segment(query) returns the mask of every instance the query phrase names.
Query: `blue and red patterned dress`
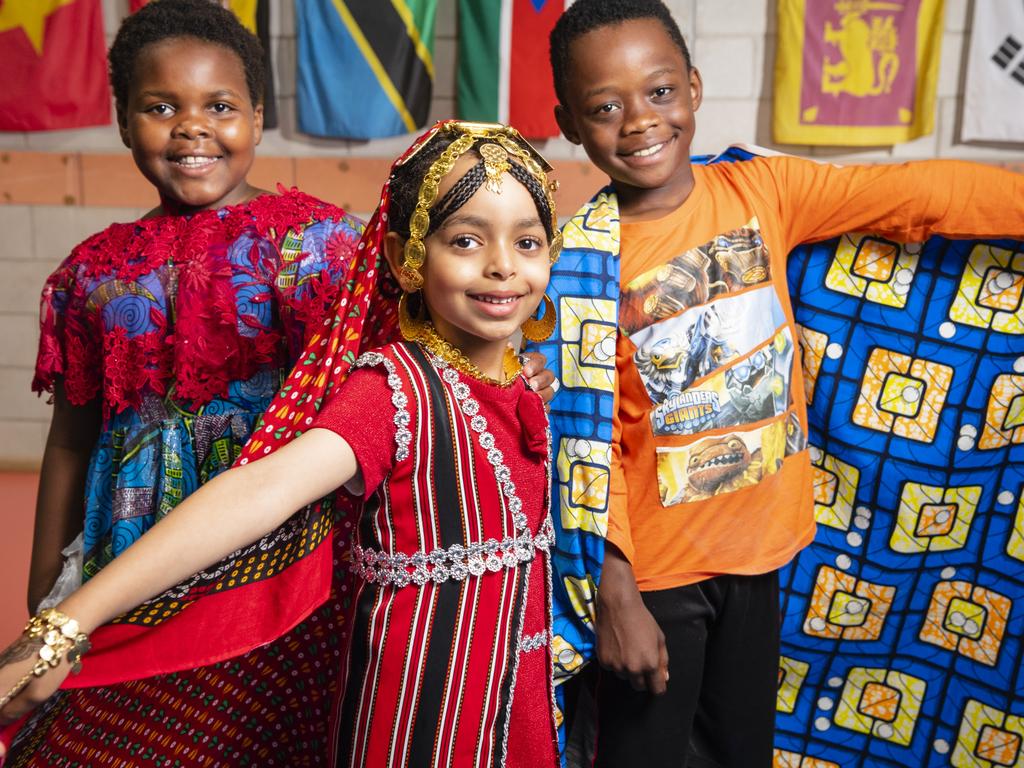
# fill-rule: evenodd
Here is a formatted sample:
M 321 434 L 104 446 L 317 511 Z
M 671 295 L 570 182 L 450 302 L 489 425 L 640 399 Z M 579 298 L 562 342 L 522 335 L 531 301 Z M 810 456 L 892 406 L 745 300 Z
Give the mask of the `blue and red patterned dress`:
M 68 400 L 79 406 L 99 397 L 103 408 L 102 432 L 90 460 L 85 497 L 84 578 L 96 573 L 202 484 L 232 464 L 305 344 L 308 328 L 317 328 L 337 295 L 362 230 L 362 223 L 341 210 L 295 190 L 265 194 L 247 203 L 188 216 L 164 215 L 109 227 L 80 244 L 47 280 L 42 296 L 41 341 L 33 389 L 52 391 L 55 376 L 62 376 Z

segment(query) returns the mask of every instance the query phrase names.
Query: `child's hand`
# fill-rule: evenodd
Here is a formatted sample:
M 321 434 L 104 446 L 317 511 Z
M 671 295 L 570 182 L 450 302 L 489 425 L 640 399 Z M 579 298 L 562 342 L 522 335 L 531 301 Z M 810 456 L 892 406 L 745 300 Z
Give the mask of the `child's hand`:
M 57 667 L 48 669 L 41 677 L 33 677 L 17 696 L 0 709 L 0 726 L 11 725 L 52 695 L 60 686 L 71 670 L 65 658 Z M 23 635 L 0 653 L 0 697 L 6 696 L 30 671 L 39 659 L 38 652 L 43 643 L 41 639 L 32 640 Z
M 601 583 L 597 598 L 597 616 L 596 627 L 598 660 L 601 665 L 629 682 L 636 691 L 646 690 L 655 695 L 666 693 L 668 678 L 668 654 L 663 632 L 641 599 L 630 563 L 608 545 L 602 572 Z
M 527 352 L 522 355 L 524 359 L 523 373 L 532 389 L 538 393 L 546 404 L 551 402 L 558 389 L 558 384 L 552 371 L 545 368 L 546 358 L 542 354 L 535 352 Z

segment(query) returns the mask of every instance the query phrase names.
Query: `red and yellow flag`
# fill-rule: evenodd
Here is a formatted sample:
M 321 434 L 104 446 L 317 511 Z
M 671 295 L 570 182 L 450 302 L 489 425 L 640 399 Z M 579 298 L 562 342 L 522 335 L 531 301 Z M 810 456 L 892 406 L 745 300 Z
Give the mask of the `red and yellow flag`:
M 774 140 L 779 143 L 862 146 L 904 142 L 932 132 L 943 18 L 943 0 L 778 0 L 778 52 L 776 64 L 773 121 Z
M 231 10 L 239 19 L 246 28 L 254 34 L 258 34 L 257 29 L 257 12 L 258 0 L 217 0 L 219 4 Z M 129 0 L 129 11 L 133 13 L 138 10 L 146 4 L 149 0 Z
M 0 0 L 0 66 L 5 82 L 0 91 L 0 131 L 30 131 L 64 129 L 107 124 L 112 121 L 100 0 Z

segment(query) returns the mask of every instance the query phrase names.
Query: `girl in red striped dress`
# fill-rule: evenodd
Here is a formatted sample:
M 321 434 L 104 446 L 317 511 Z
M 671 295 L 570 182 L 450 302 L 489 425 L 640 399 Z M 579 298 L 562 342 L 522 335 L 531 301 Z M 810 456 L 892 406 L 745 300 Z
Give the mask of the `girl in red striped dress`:
M 303 435 L 260 461 L 231 470 L 207 484 L 53 612 L 39 617 L 40 636 L 25 635 L 0 671 L 0 696 L 44 656 L 80 656 L 86 632 L 280 525 L 291 513 L 343 486 L 362 501 L 351 548 L 354 591 L 336 727 L 334 763 L 347 766 L 552 766 L 557 764 L 550 642 L 550 548 L 554 540 L 548 514 L 550 454 L 546 417 L 539 396 L 527 386 L 508 341 L 521 330 L 529 338 L 542 338 L 554 325 L 554 307 L 546 300 L 541 319 L 535 319 L 560 242 L 545 162 L 512 128 L 448 121 L 435 127 L 397 164 L 383 192 L 381 206 L 360 247 L 381 248 L 403 291 L 398 318 L 404 340 L 362 355 Z M 68 668 L 65 659 L 55 672 L 38 678 L 0 711 L 0 723 L 53 692 Z

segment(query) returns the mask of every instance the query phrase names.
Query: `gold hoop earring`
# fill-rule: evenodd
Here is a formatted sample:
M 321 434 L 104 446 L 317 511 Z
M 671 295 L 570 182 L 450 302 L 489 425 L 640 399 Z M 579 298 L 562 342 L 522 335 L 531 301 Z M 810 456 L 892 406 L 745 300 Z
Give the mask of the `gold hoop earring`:
M 543 299 L 543 316 L 539 318 L 528 318 L 521 326 L 522 335 L 528 340 L 534 342 L 540 342 L 549 338 L 554 330 L 556 322 L 556 308 L 552 299 L 545 293 Z
M 399 299 L 398 306 L 398 320 L 400 333 L 406 341 L 416 341 L 422 338 L 426 324 L 424 306 L 421 296 L 417 314 L 414 318 L 409 309 L 409 299 L 410 293 L 403 292 Z

